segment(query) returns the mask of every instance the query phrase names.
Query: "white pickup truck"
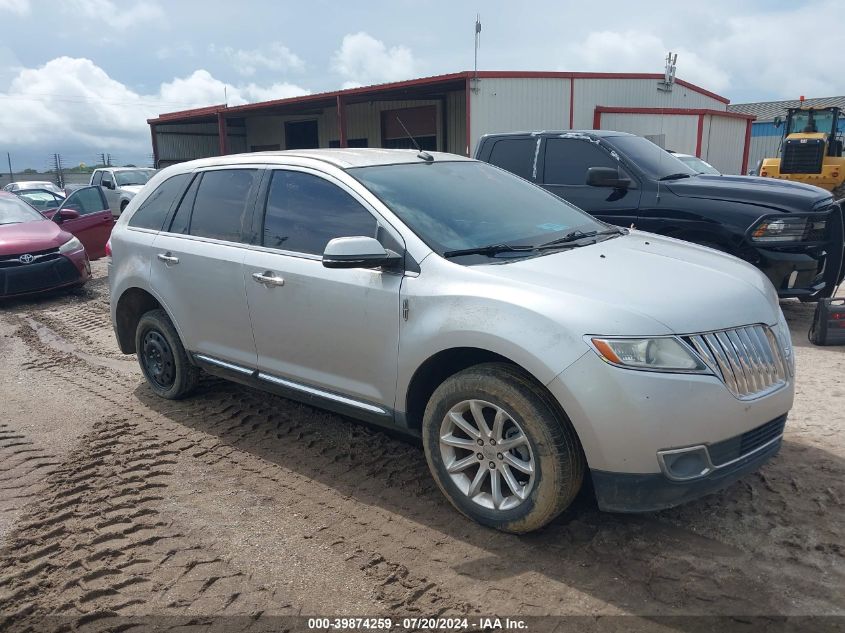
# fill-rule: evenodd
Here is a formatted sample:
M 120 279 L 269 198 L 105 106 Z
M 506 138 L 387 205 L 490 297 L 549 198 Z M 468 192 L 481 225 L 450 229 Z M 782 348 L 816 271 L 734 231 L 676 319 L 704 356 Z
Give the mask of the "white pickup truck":
M 102 185 L 113 216 L 118 217 L 123 211 L 131 200 L 150 179 L 156 173 L 156 169 L 146 168 L 122 167 L 110 167 L 93 170 L 89 185 Z

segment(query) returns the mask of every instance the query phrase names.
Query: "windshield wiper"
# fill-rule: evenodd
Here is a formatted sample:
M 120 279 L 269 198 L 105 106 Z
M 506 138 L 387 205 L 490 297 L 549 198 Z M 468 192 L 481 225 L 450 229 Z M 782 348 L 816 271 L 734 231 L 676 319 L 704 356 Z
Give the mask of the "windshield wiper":
M 535 249 L 531 246 L 515 246 L 502 243 L 488 245 L 470 248 L 446 251 L 442 254 L 444 258 L 450 258 L 465 255 L 477 254 L 486 255 L 493 255 L 505 252 L 529 252 Z
M 663 181 L 674 180 L 691 177 L 691 175 L 687 173 L 676 173 L 668 175 L 663 177 L 659 178 L 659 181 Z
M 610 235 L 617 234 L 624 235 L 628 232 L 624 229 L 615 227 L 599 231 L 591 231 L 585 232 L 578 230 L 572 231 L 560 238 L 541 244 L 535 248 L 538 250 L 559 247 L 563 245 L 568 245 L 571 247 L 580 246 L 574 242 L 584 239 L 605 235 Z

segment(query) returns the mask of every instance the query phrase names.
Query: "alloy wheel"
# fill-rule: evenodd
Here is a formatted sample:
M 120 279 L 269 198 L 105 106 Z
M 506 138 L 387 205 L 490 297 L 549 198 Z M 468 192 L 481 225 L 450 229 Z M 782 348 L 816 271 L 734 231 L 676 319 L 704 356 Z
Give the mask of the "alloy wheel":
M 534 485 L 536 470 L 532 449 L 525 432 L 509 413 L 497 405 L 481 400 L 463 400 L 451 408 L 441 423 L 439 445 L 442 459 L 449 476 L 460 491 L 475 503 L 483 507 L 496 510 L 509 510 L 517 507 L 526 500 Z

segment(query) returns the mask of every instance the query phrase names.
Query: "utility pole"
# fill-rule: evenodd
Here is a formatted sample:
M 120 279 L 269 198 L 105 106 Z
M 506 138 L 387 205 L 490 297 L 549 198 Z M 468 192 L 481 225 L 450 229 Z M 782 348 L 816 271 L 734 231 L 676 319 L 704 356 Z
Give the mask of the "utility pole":
M 13 182 L 14 178 L 12 168 L 10 156 L 10 152 L 7 152 L 7 157 L 9 172 L 10 182 Z
M 64 186 L 63 168 L 62 161 L 60 154 L 56 153 L 53 156 L 53 165 L 56 175 L 56 184 L 61 188 L 65 187 Z
M 112 165 L 112 156 L 111 154 L 107 154 L 107 158 L 106 162 L 107 166 L 111 167 Z
M 99 154 L 100 158 L 100 165 L 105 166 L 106 164 L 106 160 L 105 153 L 101 153 Z

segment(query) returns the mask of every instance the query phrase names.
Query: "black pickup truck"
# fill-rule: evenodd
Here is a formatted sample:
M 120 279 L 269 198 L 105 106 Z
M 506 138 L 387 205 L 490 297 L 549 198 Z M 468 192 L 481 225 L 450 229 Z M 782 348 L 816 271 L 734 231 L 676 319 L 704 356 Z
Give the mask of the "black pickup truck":
M 768 178 L 698 174 L 672 155 L 645 138 L 621 132 L 592 130 L 588 131 L 533 132 L 484 135 L 478 143 L 474 157 L 500 167 L 537 184 L 608 223 L 656 233 L 708 246 L 744 259 L 763 270 L 781 296 L 813 301 L 830 296 L 845 274 L 842 209 L 829 192 L 817 187 Z

